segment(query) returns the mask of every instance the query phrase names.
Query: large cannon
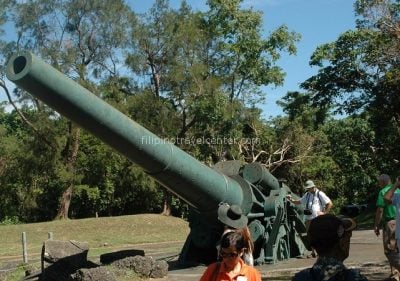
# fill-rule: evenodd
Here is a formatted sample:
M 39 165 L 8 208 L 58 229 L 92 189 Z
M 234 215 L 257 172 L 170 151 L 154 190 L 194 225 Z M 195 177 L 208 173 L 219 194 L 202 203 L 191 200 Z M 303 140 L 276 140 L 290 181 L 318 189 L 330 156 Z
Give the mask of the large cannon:
M 20 52 L 11 57 L 6 67 L 7 78 L 60 113 L 105 142 L 126 157 L 143 168 L 145 172 L 166 188 L 189 204 L 189 219 L 190 233 L 180 254 L 180 264 L 210 263 L 216 259 L 216 245 L 223 229 L 217 218 L 217 210 L 220 202 L 239 205 L 248 218 L 248 226 L 255 245 L 254 257 L 257 264 L 272 263 L 304 254 L 306 250 L 307 240 L 302 209 L 293 205 L 286 200 L 286 195 L 292 192 L 283 182 L 277 180 L 265 167 L 258 163 L 244 164 L 238 161 L 230 161 L 217 163 L 214 168 L 208 167 L 171 143 L 167 142 L 144 128 L 63 74 L 29 52 Z

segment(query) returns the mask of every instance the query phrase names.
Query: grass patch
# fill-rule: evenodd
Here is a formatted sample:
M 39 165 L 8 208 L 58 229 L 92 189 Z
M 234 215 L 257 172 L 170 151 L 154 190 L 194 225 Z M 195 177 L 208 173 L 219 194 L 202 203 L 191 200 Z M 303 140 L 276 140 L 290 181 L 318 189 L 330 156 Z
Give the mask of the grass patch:
M 99 256 L 100 254 L 114 251 L 112 250 L 127 248 L 138 244 L 174 241 L 184 241 L 189 233 L 189 228 L 187 222 L 175 217 L 168 217 L 156 214 L 143 214 L 139 215 L 112 217 L 94 218 L 75 220 L 55 221 L 30 224 L 6 225 L 0 225 L 1 240 L 0 241 L 0 264 L 11 261 L 18 261 L 22 262 L 22 232 L 26 232 L 28 259 L 33 260 L 39 259 L 43 243 L 48 237 L 48 233 L 52 231 L 54 240 L 67 240 L 85 241 L 89 243 L 89 257 Z
M 6 274 L 5 275 L 3 280 L 2 277 L 3 276 L 0 276 L 0 280 L 9 281 L 18 281 L 22 280 L 22 279 L 25 275 L 25 267 L 21 265 L 19 266 L 13 270 Z
M 110 266 L 109 269 L 116 277 L 118 281 L 139 281 L 148 280 L 148 278 L 143 278 L 141 277 L 133 271 L 131 270 L 120 270 Z

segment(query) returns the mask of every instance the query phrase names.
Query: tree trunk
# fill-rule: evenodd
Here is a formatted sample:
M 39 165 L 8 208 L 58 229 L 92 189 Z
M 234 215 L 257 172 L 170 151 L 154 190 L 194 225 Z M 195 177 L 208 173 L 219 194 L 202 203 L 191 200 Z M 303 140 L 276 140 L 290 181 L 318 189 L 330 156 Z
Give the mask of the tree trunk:
M 60 201 L 60 206 L 57 214 L 56 219 L 67 219 L 68 217 L 69 208 L 72 196 L 72 193 L 73 187 L 71 184 L 63 193 Z
M 69 209 L 73 193 L 73 189 L 75 182 L 75 167 L 80 141 L 80 128 L 73 125 L 72 122 L 69 122 L 69 134 L 67 142 L 63 152 L 65 159 L 65 163 L 67 171 L 70 176 L 68 180 L 67 187 L 64 191 L 60 199 L 60 204 L 56 218 L 57 219 L 68 219 Z
M 161 214 L 166 216 L 170 216 L 171 214 L 171 210 L 172 196 L 170 192 L 166 190 L 163 191 L 164 196 L 163 197 L 164 199 L 163 210 Z

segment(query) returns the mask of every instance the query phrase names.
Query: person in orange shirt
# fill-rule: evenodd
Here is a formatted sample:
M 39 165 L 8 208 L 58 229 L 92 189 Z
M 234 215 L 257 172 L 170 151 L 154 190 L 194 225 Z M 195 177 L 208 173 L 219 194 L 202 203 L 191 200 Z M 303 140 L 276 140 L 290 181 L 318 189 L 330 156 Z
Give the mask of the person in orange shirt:
M 244 238 L 245 244 L 245 250 L 244 254 L 242 258 L 247 265 L 253 266 L 254 262 L 253 253 L 254 245 L 251 239 L 251 235 L 249 229 L 247 225 L 248 219 L 242 212 L 240 206 L 236 205 L 231 205 L 231 206 L 227 203 L 220 203 L 218 210 L 218 219 L 223 225 L 224 229 L 221 237 L 228 232 L 235 230 L 240 230 Z M 218 255 L 220 247 L 218 243 L 217 247 Z
M 241 281 L 261 281 L 261 276 L 258 270 L 251 266 L 245 264 L 242 258 L 245 251 L 245 240 L 241 231 L 239 230 L 234 230 L 223 235 L 221 241 L 221 248 L 219 254 L 222 259 L 222 261 L 214 263 L 208 266 L 206 270 L 199 281 L 234 281 L 232 280 Z

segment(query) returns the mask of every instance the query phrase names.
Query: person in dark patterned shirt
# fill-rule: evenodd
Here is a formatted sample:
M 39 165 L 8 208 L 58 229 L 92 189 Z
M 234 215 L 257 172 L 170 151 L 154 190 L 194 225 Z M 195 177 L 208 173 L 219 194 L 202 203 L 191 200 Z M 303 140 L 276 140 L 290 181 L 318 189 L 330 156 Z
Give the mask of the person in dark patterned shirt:
M 295 274 L 292 280 L 297 281 L 365 281 L 369 280 L 359 272 L 359 270 L 347 268 L 342 262 L 349 256 L 350 242 L 352 231 L 356 226 L 355 221 L 349 218 L 341 218 L 331 214 L 326 214 L 317 217 L 311 221 L 308 231 L 308 237 L 310 242 L 310 246 L 314 248 L 318 254 L 318 258 L 315 264 L 310 268 L 305 269 Z

